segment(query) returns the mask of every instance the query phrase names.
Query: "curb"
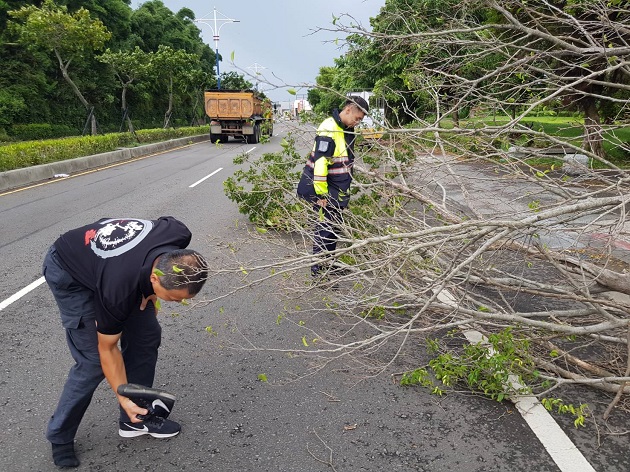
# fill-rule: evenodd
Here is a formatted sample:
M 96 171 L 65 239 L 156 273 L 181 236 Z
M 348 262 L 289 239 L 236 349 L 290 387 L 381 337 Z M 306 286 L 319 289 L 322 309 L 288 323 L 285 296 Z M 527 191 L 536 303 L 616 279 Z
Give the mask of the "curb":
M 56 174 L 74 174 L 118 162 L 148 155 L 184 146 L 209 140 L 209 134 L 181 138 L 130 148 L 121 148 L 115 151 L 40 165 L 0 172 L 0 192 L 21 187 L 35 183 L 53 179 Z

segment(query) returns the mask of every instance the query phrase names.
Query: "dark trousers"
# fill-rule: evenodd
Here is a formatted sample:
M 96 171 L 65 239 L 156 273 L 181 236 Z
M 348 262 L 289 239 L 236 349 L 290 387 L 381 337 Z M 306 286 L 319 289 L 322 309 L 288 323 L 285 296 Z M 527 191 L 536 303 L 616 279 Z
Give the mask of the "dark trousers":
M 313 254 L 316 255 L 325 251 L 334 251 L 336 248 L 339 230 L 338 226 L 342 221 L 342 209 L 332 206 L 322 207 L 318 205 L 314 205 L 314 210 L 316 214 L 316 219 L 313 244 Z
M 46 436 L 51 443 L 62 444 L 73 441 L 80 423 L 91 401 L 94 392 L 104 378 L 99 356 L 94 308 L 94 293 L 80 284 L 60 265 L 58 256 L 53 245 L 44 258 L 43 271 L 46 280 L 55 298 L 59 308 L 68 346 L 75 363 L 70 370 L 56 409 L 49 421 Z M 161 328 L 158 322 L 153 305 L 149 304 L 143 312 L 139 310 L 139 301 L 137 310 L 130 314 L 121 337 L 121 346 L 128 382 L 149 386 L 153 385 L 159 345 L 161 338 Z M 129 421 L 128 415 L 120 408 L 120 421 Z

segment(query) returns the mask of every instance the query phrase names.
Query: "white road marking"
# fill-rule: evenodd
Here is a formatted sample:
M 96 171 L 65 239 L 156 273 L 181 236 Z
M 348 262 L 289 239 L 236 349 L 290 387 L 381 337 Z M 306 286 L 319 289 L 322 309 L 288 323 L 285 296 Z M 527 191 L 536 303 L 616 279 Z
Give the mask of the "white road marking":
M 222 170 L 224 169 L 222 168 L 218 168 L 218 169 L 189 186 L 189 188 L 193 188 L 207 179 L 211 177 Z
M 247 154 L 248 154 L 257 148 L 255 147 L 252 148 L 245 152 Z
M 524 395 L 511 398 L 520 414 L 532 430 L 558 467 L 563 472 L 596 472 L 595 470 L 546 409 L 533 395 Z M 493 351 L 487 340 L 483 334 L 473 329 L 467 329 L 463 326 L 465 338 L 472 344 L 481 343 L 488 346 L 490 351 Z M 455 306 L 457 301 L 445 290 L 438 294 L 438 299 L 445 303 Z M 523 388 L 515 376 L 510 376 L 510 386 L 516 389 Z
M 18 300 L 25 295 L 36 288 L 40 285 L 45 282 L 45 278 L 43 276 L 38 279 L 22 289 L 10 297 L 0 303 L 0 311 L 12 304 L 14 302 Z

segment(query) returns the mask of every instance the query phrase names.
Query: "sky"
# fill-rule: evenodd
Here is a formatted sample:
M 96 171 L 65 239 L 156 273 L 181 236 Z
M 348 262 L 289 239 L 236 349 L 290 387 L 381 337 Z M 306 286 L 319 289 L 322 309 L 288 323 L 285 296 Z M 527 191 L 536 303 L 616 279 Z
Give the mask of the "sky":
M 182 8 L 191 8 L 197 20 L 209 20 L 198 24 L 204 40 L 214 51 L 213 28 L 213 15 L 216 7 L 217 18 L 228 18 L 240 21 L 236 23 L 217 23 L 219 34 L 218 50 L 223 59 L 220 65 L 220 72 L 238 71 L 274 101 L 289 101 L 305 97 L 309 85 L 314 84 L 321 66 L 334 66 L 334 59 L 342 55 L 341 42 L 334 43 L 335 38 L 341 38 L 340 34 L 325 31 L 315 32 L 319 28 L 332 28 L 333 15 L 339 17 L 343 14 L 352 15 L 360 24 L 369 29 L 369 18 L 376 16 L 386 0 L 242 0 L 238 2 L 223 0 L 161 0 L 174 14 Z M 131 5 L 134 9 L 144 2 L 140 0 L 132 0 Z M 297 96 L 287 92 L 289 88 L 295 89 Z M 273 83 L 274 87 L 266 84 L 264 79 Z M 230 64 L 233 55 L 234 65 Z

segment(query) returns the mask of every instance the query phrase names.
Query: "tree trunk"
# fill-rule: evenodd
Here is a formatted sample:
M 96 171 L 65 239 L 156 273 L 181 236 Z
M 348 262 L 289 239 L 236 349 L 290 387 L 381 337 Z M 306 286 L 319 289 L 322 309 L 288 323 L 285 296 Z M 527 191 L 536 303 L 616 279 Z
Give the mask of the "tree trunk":
M 584 132 L 583 149 L 591 152 L 600 157 L 604 157 L 602 129 L 599 114 L 596 105 L 596 100 L 591 97 L 585 97 L 582 101 L 582 106 L 584 113 Z
M 453 122 L 454 126 L 458 128 L 460 127 L 459 107 L 457 107 L 453 109 L 453 111 L 451 115 Z
M 128 129 L 131 134 L 134 134 L 134 130 L 132 122 L 128 113 L 126 98 L 127 89 L 130 82 L 123 84 L 122 92 L 121 97 L 121 108 L 123 113 L 126 118 L 127 123 L 128 125 Z
M 172 77 L 170 78 L 169 79 L 169 86 L 168 95 L 169 99 L 168 104 L 168 108 L 165 114 L 164 119 L 164 126 L 162 126 L 166 129 L 169 125 L 173 107 L 173 81 Z
M 91 105 L 88 102 L 84 97 L 74 82 L 73 82 L 68 73 L 68 68 L 70 64 L 70 61 L 64 63 L 60 55 L 57 50 L 54 51 L 59 63 L 61 72 L 64 79 L 70 86 L 74 93 L 79 99 L 83 105 L 88 111 L 92 109 Z M 96 119 L 94 114 L 92 112 L 91 119 L 91 135 L 97 135 L 96 123 Z

